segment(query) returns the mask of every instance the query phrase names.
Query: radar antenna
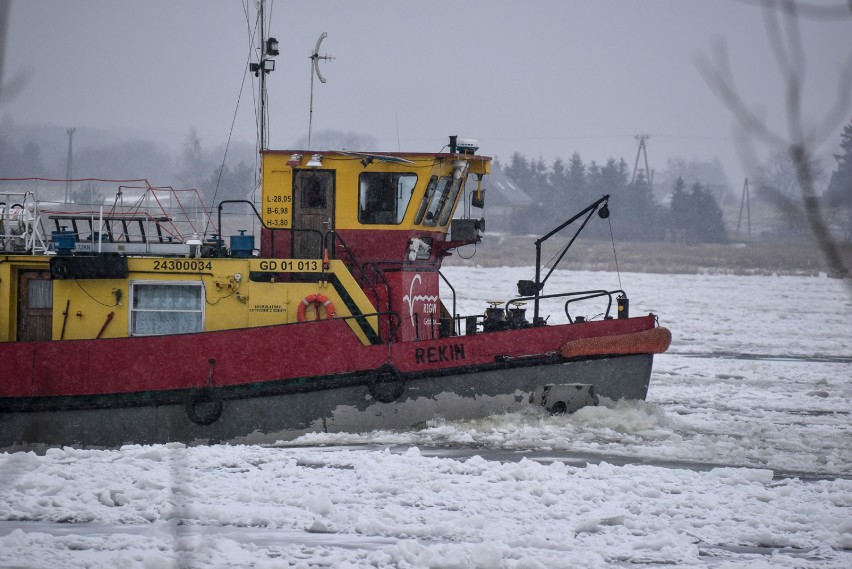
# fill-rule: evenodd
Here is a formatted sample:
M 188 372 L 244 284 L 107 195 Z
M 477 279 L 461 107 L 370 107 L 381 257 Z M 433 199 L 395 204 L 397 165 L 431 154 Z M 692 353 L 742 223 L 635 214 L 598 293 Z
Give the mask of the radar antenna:
M 323 32 L 319 37 L 312 55 L 310 56 L 312 69 L 311 74 L 311 87 L 310 100 L 309 121 L 308 144 L 308 150 L 311 150 L 311 138 L 312 126 L 313 104 L 314 74 L 323 84 L 327 81 L 320 72 L 319 65 L 319 60 L 330 60 L 335 59 L 331 56 L 327 55 L 320 56 L 319 53 L 320 46 L 323 40 L 327 37 L 327 33 Z

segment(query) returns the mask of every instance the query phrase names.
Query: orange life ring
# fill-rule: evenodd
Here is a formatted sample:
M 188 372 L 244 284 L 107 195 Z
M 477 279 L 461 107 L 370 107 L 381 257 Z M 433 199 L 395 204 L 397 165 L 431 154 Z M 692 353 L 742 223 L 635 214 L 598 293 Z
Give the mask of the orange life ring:
M 320 313 L 319 309 L 322 305 L 325 309 L 327 319 L 330 319 L 334 317 L 335 309 L 331 301 L 327 298 L 318 294 L 313 294 L 304 298 L 299 305 L 298 310 L 298 322 L 306 322 L 306 309 L 312 304 L 316 305 L 316 316 L 315 320 L 320 320 Z

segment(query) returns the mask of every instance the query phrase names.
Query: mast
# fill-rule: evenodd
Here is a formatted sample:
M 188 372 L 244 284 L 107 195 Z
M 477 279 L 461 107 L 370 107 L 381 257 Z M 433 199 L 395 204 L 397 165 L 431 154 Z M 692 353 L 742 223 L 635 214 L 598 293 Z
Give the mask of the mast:
M 266 105 L 267 101 L 266 80 L 267 73 L 264 67 L 262 66 L 263 73 L 259 73 L 260 109 L 259 126 L 260 130 L 259 139 L 260 151 L 266 150 L 266 138 L 267 133 L 266 120 Z M 261 63 L 263 63 L 265 29 L 264 8 L 266 3 L 262 0 L 259 4 L 259 52 L 261 55 Z
M 272 57 L 279 55 L 278 42 L 274 37 L 265 38 L 265 22 L 264 13 L 265 1 L 261 0 L 258 4 L 258 43 L 259 59 L 258 63 L 250 63 L 250 69 L 259 79 L 259 96 L 260 102 L 258 112 L 258 118 L 259 152 L 265 150 L 267 146 L 268 127 L 267 122 L 267 102 L 266 75 L 275 69 L 275 61 Z
M 70 189 L 71 185 L 73 156 L 72 153 L 73 137 L 77 128 L 67 128 L 66 132 L 68 136 L 68 149 L 67 168 L 66 177 L 65 200 L 64 204 L 68 204 L 70 197 Z

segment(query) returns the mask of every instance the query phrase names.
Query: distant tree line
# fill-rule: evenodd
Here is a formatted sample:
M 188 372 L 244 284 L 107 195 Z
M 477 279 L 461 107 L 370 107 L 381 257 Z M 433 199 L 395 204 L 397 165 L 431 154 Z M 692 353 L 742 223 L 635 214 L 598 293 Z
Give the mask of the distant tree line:
M 533 203 L 514 214 L 512 232 L 542 234 L 570 217 L 605 194 L 610 195 L 610 220 L 614 237 L 622 240 L 653 241 L 672 240 L 690 243 L 725 243 L 726 235 L 721 209 L 709 188 L 696 181 L 688 189 L 682 177 L 675 181 L 670 205 L 666 206 L 656 202 L 649 182 L 644 172 L 639 170 L 634 180 L 624 160 L 611 158 L 601 166 L 594 161 L 585 164 L 578 153 L 574 153 L 567 163 L 558 157 L 549 168 L 542 159 L 532 160 L 518 153 L 514 153 L 507 164 L 497 164 L 503 172 L 532 197 Z M 610 224 L 595 223 L 588 226 L 583 235 L 595 238 L 610 238 Z
M 756 180 L 756 194 L 758 198 L 772 206 L 778 217 L 772 230 L 775 235 L 787 237 L 804 237 L 811 236 L 795 164 L 786 150 L 778 150 L 771 153 L 758 169 Z M 828 175 L 821 161 L 813 156 L 805 157 L 810 175 L 814 182 L 823 185 L 828 178 L 827 187 L 820 200 L 820 206 L 836 238 L 848 242 L 852 242 L 852 121 L 844 127 L 840 137 L 840 153 L 833 155 L 836 162 L 836 168 Z
M 214 203 L 226 199 L 250 199 L 256 183 L 254 148 L 246 144 L 232 145 L 227 160 L 223 160 L 223 148 L 205 149 L 195 129 L 191 128 L 187 134 L 181 151 L 176 153 L 168 147 L 148 140 L 124 137 L 111 133 L 79 127 L 73 139 L 72 178 L 121 179 L 146 179 L 154 185 L 170 185 L 179 189 L 198 189 L 207 208 L 213 207 Z M 68 171 L 68 139 L 65 129 L 57 127 L 36 127 L 17 125 L 7 116 L 0 120 L 0 178 L 23 178 L 30 177 L 65 179 Z M 97 205 L 112 198 L 104 193 L 115 189 L 96 182 L 80 182 L 71 187 L 70 198 L 74 203 Z
M 614 236 L 619 239 L 651 241 L 670 240 L 693 243 L 726 241 L 721 209 L 712 189 L 729 185 L 719 160 L 708 162 L 671 158 L 652 189 L 644 171 L 638 172 L 634 181 L 625 160 L 611 158 L 604 163 L 584 162 L 576 152 L 567 162 L 558 157 L 551 165 L 515 152 L 505 164 L 494 163 L 533 199 L 531 205 L 517 208 L 511 216 L 511 226 L 506 229 L 516 233 L 543 234 L 606 193 L 611 195 L 610 212 Z M 164 144 L 80 127 L 73 141 L 73 178 L 147 178 L 152 184 L 199 189 L 207 208 L 224 199 L 252 199 L 258 181 L 256 151 L 251 143 L 232 144 L 226 157 L 223 146 L 205 148 L 195 128 L 190 128 L 179 151 Z M 18 125 L 7 115 L 0 119 L 0 178 L 33 177 L 64 179 L 67 172 L 67 136 L 64 128 Z M 754 175 L 757 199 L 774 207 L 778 217 L 773 234 L 784 237 L 808 235 L 797 184 L 793 162 L 782 151 L 769 156 Z M 840 153 L 835 155 L 836 165 L 822 199 L 829 220 L 844 239 L 852 242 L 852 121 L 841 132 Z M 330 131 L 316 133 L 317 147 L 330 148 L 365 149 L 376 147 L 375 140 L 365 135 Z M 97 204 L 109 198 L 97 184 L 80 184 L 70 192 L 72 201 Z M 609 223 L 592 223 L 583 235 L 609 239 Z M 819 161 L 813 158 L 809 168 L 818 182 L 828 178 Z M 300 148 L 307 143 L 303 139 L 294 145 Z
M 254 168 L 242 161 L 232 167 L 225 162 L 215 164 L 214 159 L 203 151 L 201 141 L 196 130 L 192 127 L 186 136 L 181 155 L 177 161 L 178 179 L 182 186 L 199 190 L 206 206 L 211 208 L 214 204 L 225 200 L 244 199 L 250 199 L 255 186 Z
M 169 185 L 181 189 L 198 189 L 207 208 L 222 200 L 253 199 L 258 181 L 257 170 L 259 165 L 255 146 L 244 142 L 230 144 L 226 153 L 224 146 L 206 147 L 194 126 L 188 129 L 181 146 L 169 145 L 115 133 L 80 127 L 73 139 L 72 178 L 127 179 L 146 179 L 154 185 Z M 48 127 L 16 124 L 8 114 L 0 118 L 0 178 L 25 178 L 30 177 L 65 179 L 68 171 L 68 140 L 66 129 L 54 126 Z M 375 150 L 377 145 L 373 137 L 355 133 L 330 130 L 314 132 L 313 147 L 355 150 Z M 97 183 L 77 183 L 69 195 L 73 202 L 97 205 L 106 199 Z M 305 148 L 308 140 L 304 137 L 295 142 L 295 148 Z

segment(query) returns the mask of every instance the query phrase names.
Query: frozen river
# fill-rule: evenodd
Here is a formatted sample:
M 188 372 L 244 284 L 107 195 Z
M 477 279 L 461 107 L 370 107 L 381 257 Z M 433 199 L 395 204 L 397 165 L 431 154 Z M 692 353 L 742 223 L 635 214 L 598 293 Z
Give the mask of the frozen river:
M 282 446 L 128 447 L 115 451 L 53 450 L 42 456 L 26 453 L 0 454 L 0 567 L 543 567 L 851 567 L 852 559 L 852 297 L 841 281 L 814 277 L 621 274 L 556 271 L 547 290 L 626 289 L 633 316 L 653 312 L 675 337 L 669 354 L 657 356 L 648 401 L 588 407 L 571 416 L 507 415 L 466 422 L 433 422 L 417 430 L 346 435 L 313 434 Z M 532 269 L 451 269 L 444 271 L 458 292 L 457 313 L 481 313 L 487 300 L 511 298 L 517 280 L 531 277 Z M 598 303 L 571 312 L 592 317 L 603 311 Z M 565 321 L 561 305 L 546 306 L 554 321 Z

